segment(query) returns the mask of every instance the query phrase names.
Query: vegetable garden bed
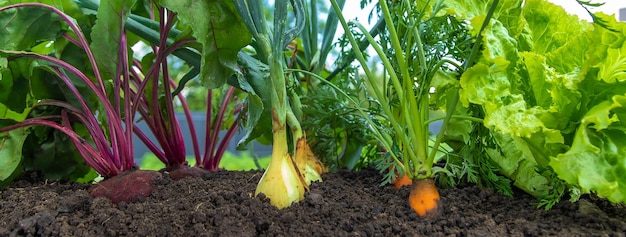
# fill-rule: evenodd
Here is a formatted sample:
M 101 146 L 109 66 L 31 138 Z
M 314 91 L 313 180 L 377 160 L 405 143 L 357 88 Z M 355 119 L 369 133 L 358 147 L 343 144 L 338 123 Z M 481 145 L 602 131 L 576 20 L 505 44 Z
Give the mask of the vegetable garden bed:
M 513 198 L 472 186 L 441 189 L 441 203 L 438 216 L 433 219 L 419 218 L 408 206 L 406 198 L 410 188 L 405 187 L 397 191 L 391 186 L 380 186 L 381 176 L 375 170 L 363 170 L 358 172 L 343 171 L 323 174 L 324 183 L 313 183 L 304 200 L 280 211 L 271 205 L 268 200 L 253 196 L 256 185 L 262 175 L 260 171 L 242 172 L 225 171 L 207 174 L 204 178 L 189 178 L 176 181 L 165 180 L 159 183 L 157 191 L 141 202 L 114 205 L 108 199 L 91 197 L 87 191 L 88 185 L 63 182 L 46 182 L 34 173 L 6 188 L 0 189 L 0 236 L 244 236 L 486 236 L 623 236 L 626 231 L 626 206 L 585 195 L 576 203 L 561 201 L 549 211 L 535 208 L 536 199 L 517 189 Z
M 272 4 L 246 0 L 223 1 L 163 0 L 129 1 L 63 0 L 45 4 L 22 1 L 0 2 L 0 109 L 0 236 L 394 236 L 625 236 L 626 222 L 626 25 L 605 14 L 588 11 L 599 4 L 578 0 L 594 20 L 585 22 L 544 0 L 500 0 L 376 1 L 376 24 L 368 29 L 358 21 L 348 22 L 342 14 L 345 0 L 276 1 Z M 222 171 L 222 157 L 237 130 L 243 134 L 235 145 L 245 150 L 252 141 L 272 145 L 272 154 L 264 173 Z M 135 143 L 143 143 L 165 167 L 163 173 L 149 171 L 135 162 Z M 201 110 L 207 121 L 195 128 L 191 110 Z M 183 130 L 176 111 L 182 111 L 190 129 Z M 442 125 L 437 133 L 429 129 L 436 121 Z M 194 162 L 189 162 L 186 147 L 193 152 Z M 344 29 L 344 36 L 334 36 L 339 26 Z M 411 191 L 400 184 L 414 183 Z M 254 167 L 263 168 L 255 157 Z

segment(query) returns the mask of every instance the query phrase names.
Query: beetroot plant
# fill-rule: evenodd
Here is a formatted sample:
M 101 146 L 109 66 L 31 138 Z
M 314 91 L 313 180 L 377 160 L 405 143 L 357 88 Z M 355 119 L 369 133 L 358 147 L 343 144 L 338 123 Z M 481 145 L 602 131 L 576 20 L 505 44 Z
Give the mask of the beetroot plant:
M 204 171 L 216 171 L 222 156 L 238 127 L 236 120 L 227 126 L 226 136 L 220 140 L 219 133 L 228 115 L 228 108 L 235 103 L 235 88 L 229 86 L 223 96 L 222 102 L 215 116 L 213 114 L 213 99 L 214 89 L 207 89 L 206 114 L 208 122 L 215 118 L 215 120 L 206 126 L 204 149 L 202 153 L 189 107 L 183 95 L 175 91 L 176 83 L 170 76 L 167 57 L 184 45 L 196 42 L 193 38 L 181 40 L 168 45 L 168 38 L 177 19 L 175 13 L 162 7 L 158 7 L 159 30 L 160 34 L 159 44 L 151 47 L 153 52 L 141 62 L 135 59 L 131 73 L 131 77 L 133 88 L 130 93 L 133 103 L 133 110 L 139 113 L 156 139 L 158 145 L 148 138 L 145 132 L 135 128 L 134 130 L 137 135 L 166 167 L 172 178 L 176 179 L 187 176 L 199 176 Z M 195 169 L 189 169 L 186 159 L 185 143 L 183 139 L 183 132 L 175 115 L 174 96 L 179 100 L 189 126 L 194 154 L 196 161 Z M 233 116 L 239 112 L 243 106 L 239 105 L 232 109 Z M 148 68 L 143 67 L 147 64 Z
M 131 175 L 125 172 L 137 169 L 133 153 L 133 113 L 131 103 L 125 96 L 131 94 L 128 48 L 126 46 L 127 39 L 121 28 L 109 27 L 122 24 L 123 17 L 111 17 L 111 12 L 124 17 L 132 5 L 125 4 L 110 4 L 103 8 L 92 30 L 92 40 L 90 44 L 75 20 L 63 12 L 51 6 L 37 3 L 23 3 L 0 8 L 4 18 L 13 19 L 4 25 L 5 37 L 10 38 L 21 32 L 13 30 L 28 23 L 28 19 L 34 15 L 46 15 L 54 19 L 58 17 L 61 21 L 68 25 L 71 31 L 64 32 L 56 39 L 57 43 L 63 39 L 69 44 L 74 44 L 85 53 L 91 71 L 78 69 L 71 60 L 63 60 L 52 56 L 28 51 L 30 45 L 24 43 L 16 45 L 5 45 L 0 52 L 7 62 L 29 63 L 30 67 L 42 69 L 52 77 L 62 82 L 61 89 L 68 91 L 66 96 L 75 99 L 78 106 L 66 101 L 51 99 L 38 101 L 32 108 L 44 106 L 57 106 L 63 109 L 59 115 L 38 116 L 27 118 L 13 125 L 2 128 L 1 133 L 21 128 L 40 125 L 55 128 L 69 136 L 72 142 L 87 164 L 92 167 L 105 178 L 118 177 L 118 179 L 110 179 L 95 186 L 90 190 L 94 196 L 109 196 L 113 202 L 130 201 L 146 196 L 152 191 L 151 181 L 161 174 L 148 172 L 135 172 Z M 99 107 L 89 107 L 84 94 L 79 91 L 75 85 L 77 81 L 85 84 L 97 98 Z M 88 132 L 88 137 L 84 138 L 77 133 L 75 124 L 81 124 Z M 28 38 L 34 43 L 43 40 L 40 38 Z M 30 24 L 25 27 L 36 27 L 38 24 Z M 14 68 L 5 68 L 6 71 L 17 70 Z M 112 80 L 104 79 L 108 77 Z
M 60 82 L 59 89 L 65 92 L 63 98 L 39 98 L 25 115 L 21 115 L 2 104 L 7 111 L 4 119 L 9 122 L 0 131 L 4 134 L 2 151 L 2 162 L 13 165 L 2 171 L 2 180 L 7 179 L 18 166 L 21 158 L 21 148 L 29 131 L 26 127 L 45 126 L 56 129 L 67 135 L 86 163 L 108 180 L 97 184 L 91 190 L 93 195 L 110 197 L 113 202 L 130 201 L 147 195 L 152 191 L 151 180 L 160 176 L 160 173 L 143 171 L 126 173 L 137 169 L 134 159 L 132 137 L 134 132 L 165 164 L 170 172 L 187 167 L 182 132 L 174 112 L 173 97 L 177 96 L 184 108 L 187 120 L 191 122 L 191 115 L 182 94 L 172 92 L 175 83 L 169 75 L 167 56 L 183 46 L 196 42 L 193 38 L 187 37 L 175 42 L 168 38 L 175 21 L 175 14 L 159 6 L 158 11 L 160 42 L 152 47 L 153 53 L 140 60 L 133 60 L 124 26 L 134 2 L 119 2 L 102 5 L 93 9 L 97 19 L 89 37 L 85 35 L 75 19 L 55 7 L 42 4 L 28 3 L 11 5 L 0 9 L 6 34 L 2 35 L 3 46 L 0 50 L 5 63 L 1 65 L 4 75 L 14 76 L 24 70 L 19 65 L 28 65 L 27 70 L 43 71 L 48 79 Z M 220 144 L 218 135 L 228 111 L 227 107 L 234 100 L 235 88 L 228 88 L 214 124 L 207 126 L 207 136 L 204 155 L 200 156 L 200 150 L 194 127 L 190 127 L 198 167 L 210 170 L 216 170 L 228 142 L 238 128 L 234 121 Z M 27 29 L 31 32 L 39 32 L 34 28 L 43 25 L 31 19 L 49 18 L 58 21 L 59 26 L 50 28 L 54 33 L 25 34 L 19 29 Z M 135 126 L 135 114 L 141 115 L 156 138 L 159 146 L 147 138 L 146 134 Z M 75 46 L 82 51 L 65 58 L 58 57 L 61 43 Z M 58 114 L 38 115 L 36 110 L 50 107 L 62 108 Z M 46 54 L 36 51 L 42 43 L 52 44 L 55 48 Z M 212 117 L 212 91 L 208 90 L 207 116 Z M 89 65 L 84 66 L 80 60 L 82 54 Z M 62 22 L 70 28 L 67 32 L 61 29 Z M 89 1 L 80 1 L 82 7 L 93 3 Z M 31 80 L 36 80 L 38 75 L 28 75 Z M 78 89 L 84 83 L 89 90 Z M 234 109 L 235 113 L 241 110 L 240 106 Z M 97 99 L 90 99 L 92 92 Z

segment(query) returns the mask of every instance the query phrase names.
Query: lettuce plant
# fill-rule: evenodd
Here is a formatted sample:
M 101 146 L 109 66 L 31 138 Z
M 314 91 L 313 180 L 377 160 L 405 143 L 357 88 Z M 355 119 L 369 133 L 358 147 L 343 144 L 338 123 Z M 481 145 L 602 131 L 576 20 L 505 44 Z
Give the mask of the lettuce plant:
M 550 208 L 569 190 L 570 197 L 575 201 L 581 194 L 593 192 L 614 202 L 626 202 L 626 181 L 623 174 L 625 165 L 623 141 L 626 137 L 623 128 L 623 104 L 626 91 L 623 74 L 623 57 L 625 24 L 616 22 L 613 18 L 602 14 L 594 15 L 595 22 L 589 23 L 567 14 L 563 9 L 543 0 L 505 0 L 499 6 L 481 38 L 485 43 L 477 62 L 460 77 L 460 100 L 464 106 L 479 105 L 484 114 L 484 126 L 488 128 L 498 146 L 486 150 L 487 155 L 501 167 L 501 173 L 511 178 L 516 186 L 541 199 L 540 205 Z M 471 22 L 470 29 L 478 29 L 487 9 L 481 7 L 489 1 L 476 0 L 472 1 L 446 1 L 446 7 L 459 18 Z

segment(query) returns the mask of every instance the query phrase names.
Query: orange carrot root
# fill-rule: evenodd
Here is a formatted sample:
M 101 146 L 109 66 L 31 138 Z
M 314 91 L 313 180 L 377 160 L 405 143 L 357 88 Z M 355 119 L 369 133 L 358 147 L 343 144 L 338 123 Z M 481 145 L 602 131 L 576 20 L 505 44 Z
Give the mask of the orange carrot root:
M 410 179 L 406 173 L 401 176 L 399 175 L 398 170 L 395 170 L 393 171 L 396 177 L 396 178 L 391 181 L 391 182 L 396 189 L 398 189 L 404 186 L 408 186 L 412 184 L 412 180 Z M 392 167 L 389 167 L 388 170 L 391 171 L 392 171 Z
M 439 193 L 437 187 L 432 179 L 421 179 L 415 181 L 409 196 L 409 204 L 414 211 L 421 217 L 425 216 L 429 218 L 436 216 L 438 209 L 438 203 L 440 199 Z
M 404 176 L 398 177 L 392 181 L 393 186 L 397 189 L 404 186 L 408 186 L 412 184 L 412 180 L 405 174 Z

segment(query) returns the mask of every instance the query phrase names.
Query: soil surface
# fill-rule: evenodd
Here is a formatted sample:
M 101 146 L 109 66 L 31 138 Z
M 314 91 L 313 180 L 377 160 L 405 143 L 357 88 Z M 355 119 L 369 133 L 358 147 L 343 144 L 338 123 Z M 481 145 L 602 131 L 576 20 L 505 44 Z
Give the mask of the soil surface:
M 106 198 L 92 198 L 87 191 L 88 185 L 57 181 L 48 183 L 33 174 L 17 182 L 11 187 L 0 189 L 0 236 L 626 236 L 626 207 L 585 195 L 577 204 L 563 201 L 549 211 L 535 208 L 535 199 L 521 192 L 516 192 L 515 199 L 472 186 L 441 190 L 441 205 L 437 216 L 433 219 L 419 218 L 408 206 L 409 187 L 395 190 L 392 186 L 380 186 L 381 176 L 374 170 L 364 170 L 359 172 L 350 171 L 323 174 L 324 183 L 313 183 L 304 200 L 282 210 L 272 207 L 267 199 L 253 196 L 256 184 L 262 175 L 261 171 L 241 172 L 220 171 L 201 178 L 187 178 L 176 181 L 166 178 L 159 182 L 155 192 L 142 201 L 115 205 Z

